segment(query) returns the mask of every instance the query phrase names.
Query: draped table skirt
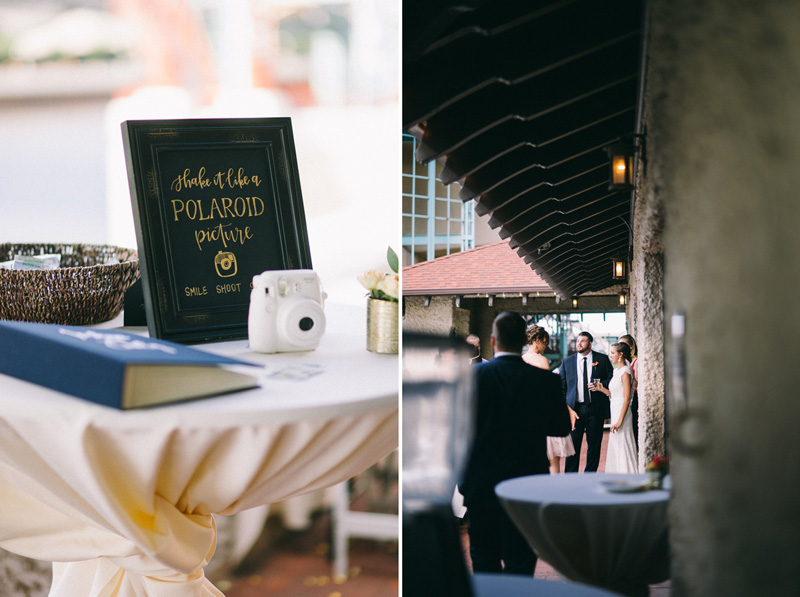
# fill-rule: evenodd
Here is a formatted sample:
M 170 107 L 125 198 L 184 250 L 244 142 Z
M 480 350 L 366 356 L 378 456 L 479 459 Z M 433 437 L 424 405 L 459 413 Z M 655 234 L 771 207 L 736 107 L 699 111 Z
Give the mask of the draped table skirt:
M 371 353 L 364 349 L 364 309 L 330 304 L 326 306 L 328 330 L 316 352 L 264 355 L 252 352 L 244 341 L 209 344 L 199 348 L 264 365 L 260 388 L 209 399 L 127 412 L 106 408 L 0 374 L 0 547 L 23 556 L 55 562 L 51 597 L 202 597 L 223 595 L 204 577 L 203 568 L 213 556 L 216 540 L 213 514 L 227 515 L 334 485 L 359 473 L 392 451 L 398 443 L 398 357 Z
M 563 475 L 537 475 L 508 480 L 497 485 L 496 492 L 506 511 L 539 556 L 567 579 L 634 595 L 647 591 L 647 585 L 661 582 L 669 578 L 668 514 L 669 492 L 665 490 L 611 492 L 604 482 L 620 481 L 616 489 L 641 486 L 647 482 L 646 475 L 590 474 L 571 473 Z

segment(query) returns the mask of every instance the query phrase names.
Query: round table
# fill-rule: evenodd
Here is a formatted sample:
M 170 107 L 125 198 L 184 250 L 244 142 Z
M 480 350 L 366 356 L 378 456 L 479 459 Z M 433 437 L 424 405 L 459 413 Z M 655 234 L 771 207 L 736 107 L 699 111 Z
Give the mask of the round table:
M 551 581 L 526 577 L 518 575 L 502 574 L 476 573 L 471 578 L 474 597 L 529 597 L 533 595 L 544 597 L 615 597 L 616 594 L 600 589 L 575 583 Z
M 260 388 L 196 401 L 125 412 L 107 408 L 0 374 L 0 548 L 32 558 L 55 562 L 51 597 L 148 596 L 194 597 L 223 595 L 204 577 L 203 568 L 214 553 L 216 535 L 212 514 L 227 515 L 330 486 L 352 477 L 391 452 L 398 444 L 398 357 L 366 351 L 365 308 L 327 303 L 327 330 L 316 351 L 267 355 L 251 351 L 246 340 L 201 345 L 197 348 L 263 365 Z M 100 327 L 120 327 L 121 317 Z M 143 327 L 124 329 L 145 334 Z
M 567 579 L 602 587 L 630 595 L 649 594 L 648 585 L 669 579 L 668 516 L 669 491 L 664 490 L 641 490 L 647 482 L 646 475 L 594 474 L 572 473 L 561 475 L 536 475 L 507 480 L 497 485 L 495 491 L 508 514 L 540 557 Z

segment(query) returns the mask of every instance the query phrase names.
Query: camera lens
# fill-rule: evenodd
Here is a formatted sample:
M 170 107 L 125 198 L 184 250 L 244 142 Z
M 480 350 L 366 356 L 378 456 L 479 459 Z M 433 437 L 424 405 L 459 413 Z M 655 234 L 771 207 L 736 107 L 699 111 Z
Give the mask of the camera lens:
M 322 306 L 317 302 L 307 297 L 297 297 L 296 299 L 288 300 L 279 308 L 276 319 L 278 336 L 289 346 L 296 350 L 309 350 L 316 347 L 325 330 L 326 322 Z

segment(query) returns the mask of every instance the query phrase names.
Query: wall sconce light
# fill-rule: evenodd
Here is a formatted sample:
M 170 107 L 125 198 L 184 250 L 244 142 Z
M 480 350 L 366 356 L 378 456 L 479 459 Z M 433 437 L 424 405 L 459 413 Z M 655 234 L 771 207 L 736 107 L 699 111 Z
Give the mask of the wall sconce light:
M 494 295 L 490 295 L 489 294 L 487 303 L 489 307 L 492 307 L 493 305 L 494 299 Z
M 627 293 L 623 292 L 619 294 L 619 305 L 622 306 L 626 306 L 628 303 L 628 297 Z
M 613 280 L 624 280 L 626 277 L 626 263 L 624 259 L 619 259 L 615 258 L 612 262 L 613 267 L 612 276 Z
M 627 143 L 619 142 L 611 145 L 605 148 L 609 158 L 610 170 L 609 184 L 608 189 L 612 191 L 630 191 L 633 187 L 633 157 L 634 151 L 633 146 Z
M 573 297 L 572 300 L 572 307 L 573 309 L 577 309 L 579 305 L 579 302 L 577 297 Z

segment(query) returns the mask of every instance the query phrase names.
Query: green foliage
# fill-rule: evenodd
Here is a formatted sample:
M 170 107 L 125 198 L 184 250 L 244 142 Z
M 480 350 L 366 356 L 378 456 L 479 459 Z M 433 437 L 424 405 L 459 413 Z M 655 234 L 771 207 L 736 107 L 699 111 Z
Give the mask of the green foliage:
M 375 299 L 394 302 L 398 302 L 398 298 L 389 295 L 378 289 L 373 289 L 369 294 L 370 298 Z
M 9 37 L 0 35 L 0 62 L 4 62 L 10 60 L 10 52 L 11 38 Z
M 387 258 L 389 265 L 391 269 L 394 273 L 399 273 L 399 262 L 398 257 L 394 250 L 390 247 L 388 247 L 387 254 Z

